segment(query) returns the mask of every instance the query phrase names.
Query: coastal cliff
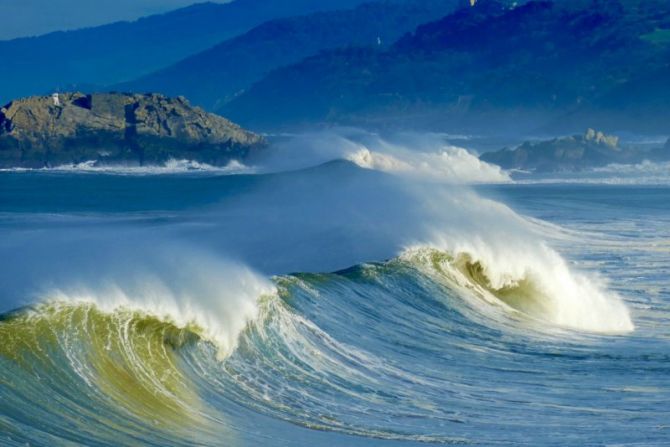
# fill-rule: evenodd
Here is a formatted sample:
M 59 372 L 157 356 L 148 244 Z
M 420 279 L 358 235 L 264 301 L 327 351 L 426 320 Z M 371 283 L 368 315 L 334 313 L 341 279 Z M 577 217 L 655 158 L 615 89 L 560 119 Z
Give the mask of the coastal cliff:
M 170 98 L 156 94 L 102 93 L 98 94 L 66 93 L 52 96 L 31 97 L 11 102 L 0 109 L 0 168 L 14 167 L 37 168 L 93 161 L 100 164 L 148 165 L 163 163 L 170 159 L 185 159 L 213 165 L 224 165 L 233 160 L 242 160 L 265 144 L 263 138 L 245 130 L 224 118 L 191 106 L 184 97 Z

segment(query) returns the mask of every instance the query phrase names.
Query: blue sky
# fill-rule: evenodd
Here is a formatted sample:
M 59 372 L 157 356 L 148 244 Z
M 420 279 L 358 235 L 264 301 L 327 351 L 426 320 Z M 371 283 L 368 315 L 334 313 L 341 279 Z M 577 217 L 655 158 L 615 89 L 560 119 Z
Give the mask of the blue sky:
M 37 35 L 53 31 L 78 28 L 98 25 L 120 20 L 128 20 L 185 6 L 206 0 L 0 0 L 0 41 L 17 37 Z M 208 0 L 223 3 L 228 0 Z

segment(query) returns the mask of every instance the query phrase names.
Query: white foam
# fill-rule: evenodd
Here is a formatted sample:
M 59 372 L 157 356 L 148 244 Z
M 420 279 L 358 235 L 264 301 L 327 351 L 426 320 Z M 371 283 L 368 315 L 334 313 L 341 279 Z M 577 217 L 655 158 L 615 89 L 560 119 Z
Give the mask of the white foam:
M 511 183 L 511 177 L 499 167 L 479 160 L 477 156 L 466 149 L 448 144 L 444 135 L 432 134 L 413 134 L 409 133 L 386 137 L 356 129 L 330 129 L 332 130 L 297 135 L 290 137 L 287 141 L 276 143 L 271 149 L 265 160 L 261 163 L 267 171 L 277 171 L 304 168 L 334 160 L 348 160 L 363 168 L 376 170 L 411 178 L 438 182 L 460 184 L 487 183 Z
M 346 155 L 347 159 L 364 168 L 444 182 L 472 184 L 479 183 L 507 183 L 511 182 L 510 176 L 500 168 L 482 161 L 465 149 L 453 146 L 445 145 L 431 153 L 412 153 L 403 149 L 396 149 L 392 155 L 381 152 L 375 152 L 363 146 L 357 151 Z
M 180 327 L 195 326 L 201 331 L 200 335 L 217 345 L 220 358 L 224 358 L 236 348 L 239 335 L 258 314 L 258 301 L 261 296 L 275 294 L 276 290 L 273 284 L 245 267 L 205 255 L 191 252 L 186 257 L 175 254 L 167 255 L 164 259 L 148 261 L 149 267 L 134 267 L 128 270 L 120 269 L 111 274 L 105 273 L 93 281 L 78 280 L 70 286 L 42 292 L 44 301 L 63 303 L 92 303 L 101 311 L 111 313 L 119 311 L 135 311 L 154 316 Z
M 624 333 L 634 330 L 634 325 L 626 305 L 621 297 L 608 289 L 606 281 L 594 273 L 581 272 L 570 266 L 566 260 L 543 240 L 542 228 L 532 222 L 527 221 L 502 204 L 481 198 L 471 192 L 452 197 L 445 197 L 443 203 L 453 209 L 458 208 L 459 217 L 445 220 L 441 226 L 435 226 L 429 240 L 410 246 L 407 253 L 411 253 L 420 247 L 437 249 L 455 256 L 467 255 L 471 261 L 479 263 L 493 290 L 516 286 L 525 281 L 533 285 L 533 298 L 538 304 L 532 311 L 534 316 L 555 325 L 566 328 L 597 333 Z
M 245 173 L 252 173 L 254 169 L 245 165 L 239 161 L 235 160 L 230 161 L 226 166 L 215 166 L 191 160 L 184 160 L 170 159 L 164 163 L 159 165 L 134 166 L 132 165 L 110 165 L 100 164 L 94 160 L 73 164 L 60 165 L 50 168 L 40 168 L 36 169 L 24 168 L 18 168 L 0 169 L 0 172 L 55 172 L 78 173 L 99 173 L 121 175 L 155 175 L 193 173 L 240 174 Z
M 555 174 L 535 175 L 529 178 L 518 179 L 518 183 L 531 184 L 550 184 L 554 183 L 575 184 L 633 185 L 666 185 L 670 184 L 670 162 L 652 162 L 647 160 L 637 164 L 612 164 L 602 167 L 594 168 L 578 172 Z

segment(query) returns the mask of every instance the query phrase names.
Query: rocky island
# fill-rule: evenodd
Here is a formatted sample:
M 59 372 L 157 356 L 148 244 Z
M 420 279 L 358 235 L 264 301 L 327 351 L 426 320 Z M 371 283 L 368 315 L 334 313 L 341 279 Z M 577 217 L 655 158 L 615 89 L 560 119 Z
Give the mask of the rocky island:
M 161 164 L 171 159 L 183 159 L 219 166 L 227 164 L 232 160 L 243 160 L 252 152 L 264 146 L 265 142 L 262 137 L 243 129 L 222 117 L 192 106 L 184 97 L 170 98 L 157 94 L 99 93 L 95 94 L 68 93 L 49 96 L 31 97 L 11 102 L 0 109 L 0 168 L 20 167 L 37 168 L 94 161 L 102 165 L 146 165 Z
M 540 172 L 578 171 L 584 169 L 605 166 L 609 164 L 630 164 L 639 163 L 645 160 L 654 161 L 663 161 L 670 160 L 670 143 L 663 147 L 651 149 L 620 145 L 618 137 L 608 135 L 589 128 L 584 134 L 558 138 L 542 141 L 526 142 L 514 149 L 506 148 L 498 151 L 481 154 L 480 159 L 486 162 L 496 164 L 505 169 L 513 169 Z

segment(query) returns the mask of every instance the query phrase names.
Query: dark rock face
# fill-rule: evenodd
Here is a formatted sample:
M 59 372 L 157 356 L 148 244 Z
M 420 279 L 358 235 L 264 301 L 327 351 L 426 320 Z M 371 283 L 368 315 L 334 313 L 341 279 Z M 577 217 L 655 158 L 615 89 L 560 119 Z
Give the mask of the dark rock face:
M 526 142 L 514 149 L 508 149 L 482 154 L 481 160 L 498 165 L 505 169 L 515 169 L 542 172 L 572 171 L 615 163 L 627 164 L 632 163 L 638 163 L 644 160 L 659 161 L 668 159 L 668 151 L 663 151 L 659 149 L 651 150 L 620 146 L 617 137 L 609 136 L 590 128 L 584 135 L 578 135 L 537 142 Z
M 159 164 L 171 159 L 185 159 L 216 165 L 223 165 L 234 159 L 244 159 L 250 152 L 264 145 L 264 138 L 242 129 L 224 118 L 191 106 L 185 98 L 171 98 L 154 94 L 135 94 L 107 93 L 87 95 L 80 93 L 68 93 L 50 97 L 32 97 L 11 102 L 0 110 L 0 167 L 24 167 L 35 168 L 95 160 L 98 164 Z

